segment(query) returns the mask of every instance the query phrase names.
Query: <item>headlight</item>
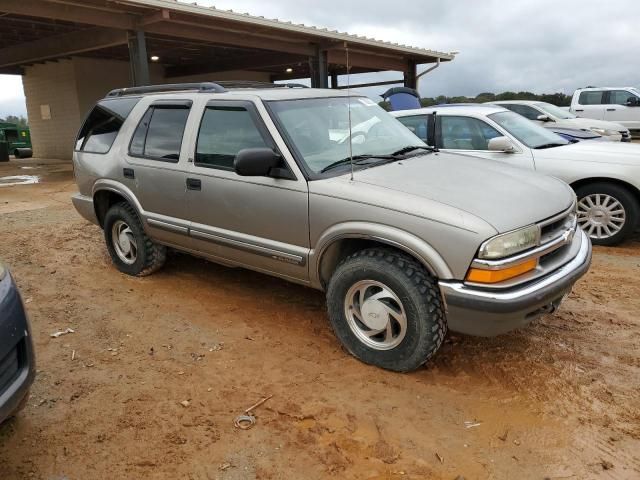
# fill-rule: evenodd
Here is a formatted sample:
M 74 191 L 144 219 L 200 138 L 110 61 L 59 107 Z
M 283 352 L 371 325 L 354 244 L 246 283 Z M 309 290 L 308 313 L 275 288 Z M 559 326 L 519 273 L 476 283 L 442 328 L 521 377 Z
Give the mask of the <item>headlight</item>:
M 7 270 L 5 266 L 0 262 L 0 281 L 4 279 L 5 278 L 7 274 Z
M 481 245 L 479 253 L 479 258 L 484 259 L 496 259 L 506 257 L 534 247 L 538 245 L 540 238 L 540 229 L 536 224 L 513 231 L 505 233 L 492 238 Z
M 607 136 L 620 135 L 620 132 L 613 130 L 602 128 L 592 127 L 589 129 L 593 132 L 602 136 Z

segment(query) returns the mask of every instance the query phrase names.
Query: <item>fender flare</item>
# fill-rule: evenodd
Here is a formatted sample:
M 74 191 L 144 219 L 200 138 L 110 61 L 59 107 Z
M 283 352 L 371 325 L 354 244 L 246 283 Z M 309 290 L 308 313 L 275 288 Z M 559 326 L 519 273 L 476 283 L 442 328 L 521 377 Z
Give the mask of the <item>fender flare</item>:
M 385 225 L 366 222 L 346 222 L 331 226 L 320 237 L 316 243 L 316 247 L 310 252 L 309 260 L 311 283 L 322 287 L 321 269 L 323 258 L 328 248 L 336 242 L 349 238 L 373 240 L 400 249 L 418 260 L 431 274 L 440 279 L 448 279 L 453 278 L 453 273 L 446 262 L 435 249 L 427 242 L 413 234 L 406 231 Z

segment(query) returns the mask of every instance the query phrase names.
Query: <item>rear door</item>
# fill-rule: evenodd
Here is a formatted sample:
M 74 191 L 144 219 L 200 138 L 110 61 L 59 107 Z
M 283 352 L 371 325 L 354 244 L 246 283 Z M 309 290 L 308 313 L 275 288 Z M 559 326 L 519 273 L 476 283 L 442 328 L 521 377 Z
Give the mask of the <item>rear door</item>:
M 638 97 L 632 91 L 620 89 L 622 90 L 613 90 L 606 92 L 605 100 L 606 102 L 604 119 L 608 121 L 616 122 L 631 128 L 639 128 L 635 125 L 640 125 L 640 107 L 636 106 L 630 106 Z
M 191 142 L 191 162 L 187 180 L 187 204 L 193 248 L 216 259 L 300 281 L 308 281 L 309 226 L 308 219 L 308 189 L 307 184 L 266 113 L 258 110 L 264 106 L 249 101 L 229 100 L 214 100 L 207 103 L 199 114 L 199 125 L 194 131 L 197 135 Z M 272 148 L 283 156 L 281 171 L 290 178 L 256 177 L 243 177 L 236 174 L 233 165 L 236 154 L 244 148 Z
M 182 138 L 189 138 L 187 126 L 192 108 L 192 101 L 188 99 L 168 98 L 151 102 L 136 127 L 130 141 L 126 158 L 127 164 L 122 173 L 135 187 L 135 193 L 144 211 L 144 219 L 152 236 L 161 242 L 184 247 L 188 247 L 188 221 L 186 211 L 186 190 L 185 185 L 189 143 Z
M 605 91 L 599 90 L 589 90 L 580 92 L 577 105 L 575 107 L 574 113 L 579 117 L 589 118 L 603 120 L 605 115 Z

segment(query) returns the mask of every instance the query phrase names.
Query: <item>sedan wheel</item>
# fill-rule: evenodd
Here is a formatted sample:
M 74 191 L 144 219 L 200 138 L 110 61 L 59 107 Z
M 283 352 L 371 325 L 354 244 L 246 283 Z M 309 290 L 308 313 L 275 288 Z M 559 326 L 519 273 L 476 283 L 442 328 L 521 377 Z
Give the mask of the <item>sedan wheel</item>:
M 615 198 L 609 195 L 595 193 L 582 198 L 578 204 L 578 223 L 589 236 L 591 239 L 604 239 L 609 238 L 620 232 L 624 226 L 626 221 L 626 212 L 623 205 Z
M 593 244 L 610 246 L 619 244 L 630 236 L 635 230 L 640 212 L 636 195 L 622 185 L 606 182 L 598 182 L 581 186 L 576 189 L 576 193 L 578 200 L 577 206 L 578 224 L 590 238 Z

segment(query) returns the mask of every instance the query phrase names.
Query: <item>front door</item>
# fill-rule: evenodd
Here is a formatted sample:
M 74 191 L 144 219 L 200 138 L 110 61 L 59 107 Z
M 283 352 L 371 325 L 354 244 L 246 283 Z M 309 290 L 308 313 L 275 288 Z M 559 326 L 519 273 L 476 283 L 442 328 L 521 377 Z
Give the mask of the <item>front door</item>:
M 608 96 L 606 100 L 604 120 L 619 123 L 629 128 L 637 128 L 640 123 L 640 106 L 629 106 L 631 102 L 637 101 L 638 97 L 633 93 L 627 90 L 613 90 L 606 92 Z
M 197 135 L 193 143 L 190 167 L 186 181 L 190 231 L 194 248 L 212 258 L 299 281 L 308 282 L 309 225 L 308 220 L 308 189 L 306 181 L 293 164 L 285 145 L 274 140 L 272 130 L 265 123 L 256 105 L 247 101 L 219 101 L 211 101 L 204 107 Z M 282 168 L 290 174 L 291 179 L 266 177 L 243 177 L 236 174 L 233 165 L 236 154 L 244 148 L 271 148 L 283 155 Z

